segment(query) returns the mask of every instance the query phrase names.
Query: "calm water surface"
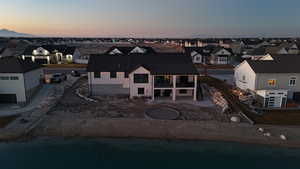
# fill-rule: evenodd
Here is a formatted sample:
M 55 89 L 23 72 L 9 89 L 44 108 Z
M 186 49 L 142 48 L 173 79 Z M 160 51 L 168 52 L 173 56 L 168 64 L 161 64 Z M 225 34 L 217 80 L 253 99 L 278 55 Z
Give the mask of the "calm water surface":
M 169 142 L 165 141 L 127 140 L 114 140 L 110 139 L 98 140 L 64 140 L 58 139 L 56 140 L 44 139 L 42 140 L 37 140 L 27 143 L 6 143 L 0 144 L 0 169 L 208 169 L 213 168 L 218 169 L 222 169 L 226 168 L 231 169 L 300 169 L 300 149 L 277 148 L 273 147 L 257 145 L 249 145 L 233 143 L 215 142 L 191 142 L 173 141 Z

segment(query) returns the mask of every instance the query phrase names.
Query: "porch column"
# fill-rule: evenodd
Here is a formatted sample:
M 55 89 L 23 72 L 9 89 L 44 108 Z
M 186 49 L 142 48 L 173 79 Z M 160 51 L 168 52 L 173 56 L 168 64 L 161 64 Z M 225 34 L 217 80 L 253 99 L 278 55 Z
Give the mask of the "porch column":
M 154 82 L 155 78 L 155 77 L 156 76 L 152 75 L 152 101 L 156 100 L 155 99 L 155 89 L 154 91 L 155 85 L 155 80 Z
M 173 87 L 172 94 L 173 92 L 172 97 L 173 97 L 172 100 L 175 101 L 176 101 L 176 75 L 173 75 Z
M 195 75 L 194 78 L 194 101 L 198 100 L 197 99 L 197 77 L 199 76 Z

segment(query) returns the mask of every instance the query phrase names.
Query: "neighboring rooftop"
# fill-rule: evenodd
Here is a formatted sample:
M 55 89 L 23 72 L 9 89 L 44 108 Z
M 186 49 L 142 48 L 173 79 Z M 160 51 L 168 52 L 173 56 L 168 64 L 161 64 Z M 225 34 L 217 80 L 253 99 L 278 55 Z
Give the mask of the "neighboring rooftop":
M 263 60 L 265 61 L 259 60 L 249 60 L 247 61 L 248 63 L 255 73 L 300 73 L 300 65 L 299 67 L 300 59 L 300 55 L 272 55 L 272 56 L 274 60 Z
M 37 69 L 41 68 L 41 66 L 40 65 L 28 60 L 24 60 L 19 58 L 13 57 L 5 57 L 0 59 L 0 73 L 24 73 Z

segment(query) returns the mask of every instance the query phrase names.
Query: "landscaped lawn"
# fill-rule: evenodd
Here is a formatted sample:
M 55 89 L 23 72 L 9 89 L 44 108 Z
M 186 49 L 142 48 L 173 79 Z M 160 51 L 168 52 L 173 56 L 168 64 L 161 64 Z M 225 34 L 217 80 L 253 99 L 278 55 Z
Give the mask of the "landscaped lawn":
M 10 116 L 6 117 L 0 117 L 0 128 L 3 128 L 16 119 L 18 116 Z

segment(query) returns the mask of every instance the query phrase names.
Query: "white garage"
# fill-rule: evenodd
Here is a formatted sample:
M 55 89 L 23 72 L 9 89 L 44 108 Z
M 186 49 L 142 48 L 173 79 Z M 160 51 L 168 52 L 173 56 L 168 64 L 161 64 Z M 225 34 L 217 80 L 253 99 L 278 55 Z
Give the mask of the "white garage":
M 0 59 L 0 104 L 7 103 L 16 103 L 21 105 L 25 105 L 30 99 L 38 90 L 41 86 L 44 75 L 43 70 L 41 66 L 31 61 L 19 59 L 14 57 L 8 57 Z

